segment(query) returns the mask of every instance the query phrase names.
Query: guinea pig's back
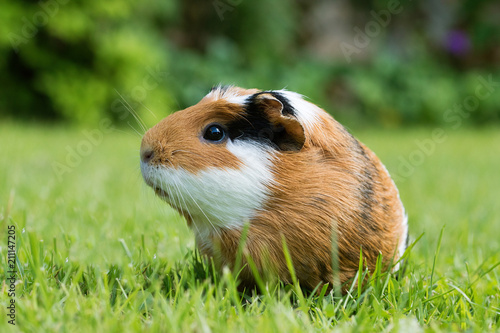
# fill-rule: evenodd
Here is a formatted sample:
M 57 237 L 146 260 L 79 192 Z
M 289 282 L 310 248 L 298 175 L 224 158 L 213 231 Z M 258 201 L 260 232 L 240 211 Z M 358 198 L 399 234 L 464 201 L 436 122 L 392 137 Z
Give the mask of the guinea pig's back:
M 359 255 L 362 248 L 365 263 L 369 268 L 374 269 L 378 255 L 381 253 L 386 263 L 399 258 L 404 250 L 407 230 L 404 211 L 397 189 L 386 169 L 375 154 L 346 131 L 341 125 L 331 118 L 327 117 L 326 129 L 315 129 L 322 132 L 321 136 L 316 135 L 307 143 L 299 154 L 285 153 L 278 156 L 279 162 L 274 165 L 275 184 L 271 186 L 272 194 L 264 209 L 252 223 L 251 228 L 256 241 L 265 244 L 275 244 L 275 248 L 268 249 L 281 271 L 280 275 L 286 275 L 287 266 L 282 255 L 282 241 L 275 235 L 283 235 L 292 258 L 297 275 L 301 281 L 306 281 L 313 289 L 319 282 L 332 282 L 332 240 L 337 240 L 341 282 L 344 283 L 355 275 L 359 265 Z M 332 237 L 332 230 L 336 230 L 336 237 Z

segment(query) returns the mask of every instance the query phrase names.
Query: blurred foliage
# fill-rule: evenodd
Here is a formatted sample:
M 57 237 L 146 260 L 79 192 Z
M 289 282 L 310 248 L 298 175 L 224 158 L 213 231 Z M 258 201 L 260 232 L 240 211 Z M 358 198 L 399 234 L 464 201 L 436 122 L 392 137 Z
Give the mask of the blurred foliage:
M 4 0 L 0 14 L 2 25 L 0 32 L 0 113 L 5 116 L 27 119 L 42 119 L 92 124 L 105 117 L 117 122 L 135 122 L 131 109 L 149 124 L 169 113 L 196 103 L 214 85 L 220 83 L 267 89 L 288 89 L 302 93 L 349 125 L 378 123 L 388 126 L 412 124 L 451 124 L 452 108 L 475 96 L 482 77 L 500 83 L 500 25 L 496 19 L 500 6 L 494 0 L 468 1 L 454 4 L 453 10 L 435 8 L 436 1 L 400 3 L 404 10 L 393 17 L 391 22 L 370 40 L 370 45 L 351 61 L 340 54 L 320 55 L 317 48 L 326 42 L 318 37 L 321 32 L 329 27 L 319 25 L 322 8 L 332 4 L 327 1 L 257 0 L 169 1 L 147 0 L 140 2 L 128 0 L 45 0 L 40 2 L 24 0 Z M 353 44 L 352 27 L 364 29 L 367 22 L 374 21 L 372 12 L 386 10 L 388 2 L 373 0 L 359 0 L 342 4 L 348 7 L 347 43 Z M 500 121 L 500 84 L 471 111 L 459 116 L 465 121 L 478 124 Z M 436 31 L 433 17 L 440 15 L 440 10 L 448 13 L 448 23 Z M 315 47 L 310 40 L 319 40 Z
M 176 2 L 147 0 L 139 2 L 128 0 L 111 0 L 103 2 L 96 0 L 76 0 L 22 1 L 5 1 L 1 13 L 4 33 L 0 35 L 0 52 L 2 77 L 0 82 L 3 96 L 0 103 L 2 111 L 18 116 L 62 119 L 91 124 L 106 115 L 116 120 L 123 118 L 124 106 L 114 100 L 120 99 L 119 92 L 130 99 L 129 95 L 133 95 L 137 103 L 142 102 L 147 95 L 149 107 L 157 109 L 170 105 L 170 97 L 165 89 L 153 89 L 155 81 L 166 83 L 162 74 L 169 62 L 165 41 L 160 33 L 162 24 L 176 15 Z

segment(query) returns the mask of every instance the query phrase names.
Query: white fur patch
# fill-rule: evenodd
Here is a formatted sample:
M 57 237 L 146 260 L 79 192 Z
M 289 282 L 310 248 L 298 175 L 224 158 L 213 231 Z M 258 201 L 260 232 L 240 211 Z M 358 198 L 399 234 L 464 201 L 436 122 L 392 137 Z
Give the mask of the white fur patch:
M 263 147 L 247 142 L 235 142 L 227 141 L 227 149 L 243 162 L 243 166 L 237 169 L 208 168 L 199 172 L 195 175 L 181 168 L 155 167 L 141 162 L 141 170 L 147 183 L 160 188 L 168 194 L 168 198 L 163 198 L 172 205 L 190 214 L 193 221 L 195 234 L 203 239 L 213 232 L 217 232 L 216 228 L 240 228 L 261 209 L 268 194 L 268 185 L 273 182 L 271 167 L 272 154 L 265 151 Z
M 232 94 L 232 96 L 225 97 L 225 100 L 230 103 L 234 104 L 245 105 L 245 104 L 252 95 L 236 95 Z
M 393 184 L 393 185 L 396 189 L 398 199 L 401 203 L 403 219 L 401 223 L 402 223 L 403 227 L 402 239 L 399 240 L 398 253 L 397 252 L 398 257 L 394 259 L 398 260 L 401 258 L 404 253 L 406 249 L 407 240 L 408 236 L 408 216 L 405 212 L 405 209 L 403 204 L 400 198 L 399 191 L 394 181 L 390 175 L 390 174 L 385 166 L 381 163 L 382 166 L 387 174 L 391 180 Z M 394 271 L 398 271 L 400 267 L 400 263 L 397 263 L 394 267 Z
M 238 90 L 233 89 L 232 90 L 233 86 L 224 86 L 218 85 L 203 98 L 212 98 L 215 100 L 225 99 L 227 102 L 241 105 L 245 104 L 246 100 L 250 95 L 240 95 Z
M 403 221 L 403 230 L 404 228 L 403 234 L 403 238 L 400 242 L 399 249 L 399 256 L 401 257 L 404 253 L 406 249 L 407 240 L 408 234 L 408 216 L 405 212 L 404 206 L 403 208 L 403 212 L 404 216 Z M 398 197 L 399 199 L 399 194 Z

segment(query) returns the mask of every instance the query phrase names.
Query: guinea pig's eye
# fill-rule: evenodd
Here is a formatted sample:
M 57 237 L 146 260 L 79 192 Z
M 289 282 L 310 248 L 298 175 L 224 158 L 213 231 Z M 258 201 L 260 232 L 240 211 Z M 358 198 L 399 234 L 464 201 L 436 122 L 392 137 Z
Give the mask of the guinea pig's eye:
M 214 142 L 220 142 L 225 139 L 226 136 L 226 132 L 224 128 L 220 125 L 216 124 L 212 124 L 207 127 L 202 137 L 206 140 Z

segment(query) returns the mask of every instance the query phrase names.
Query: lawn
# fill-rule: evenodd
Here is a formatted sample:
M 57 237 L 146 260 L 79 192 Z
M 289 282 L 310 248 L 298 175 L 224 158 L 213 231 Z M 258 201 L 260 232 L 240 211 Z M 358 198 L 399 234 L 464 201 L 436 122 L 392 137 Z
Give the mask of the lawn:
M 354 287 L 351 294 L 340 297 L 330 294 L 303 294 L 298 286 L 271 287 L 255 295 L 237 293 L 233 273 L 215 274 L 194 252 L 194 238 L 182 219 L 158 199 L 142 181 L 138 161 L 140 136 L 132 131 L 96 129 L 92 132 L 59 126 L 25 125 L 7 122 L 0 125 L 0 230 L 1 274 L 3 282 L 8 269 L 8 226 L 15 226 L 17 258 L 17 277 L 15 297 L 9 297 L 9 282 L 2 285 L 0 332 L 137 332 L 160 331 L 196 332 L 257 332 L 342 331 L 350 332 L 397 331 L 500 331 L 500 132 L 498 128 L 445 130 L 445 137 L 432 141 L 432 129 L 378 130 L 353 131 L 355 135 L 376 152 L 395 177 L 408 214 L 412 241 L 420 238 L 409 253 L 409 263 L 405 276 L 399 280 L 390 275 L 376 273 L 363 291 Z M 15 299 L 15 326 L 10 325 L 7 307 Z

